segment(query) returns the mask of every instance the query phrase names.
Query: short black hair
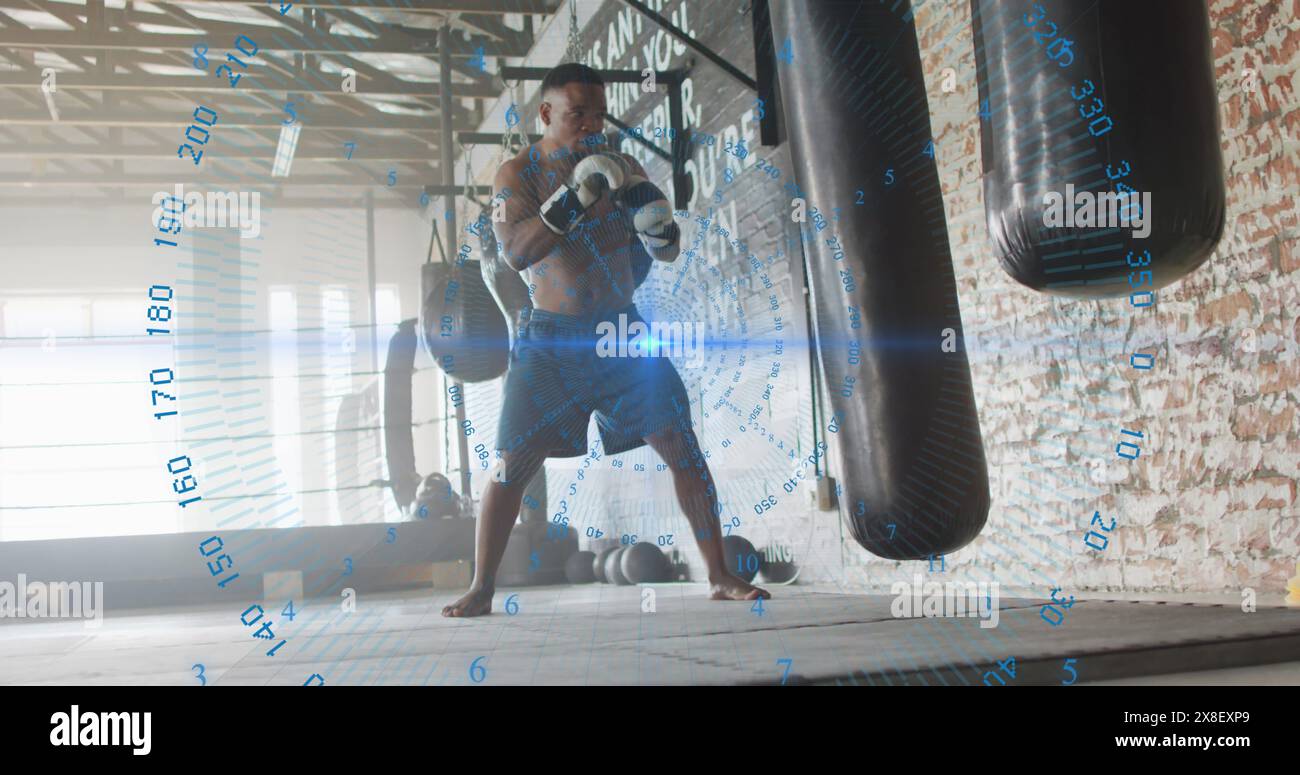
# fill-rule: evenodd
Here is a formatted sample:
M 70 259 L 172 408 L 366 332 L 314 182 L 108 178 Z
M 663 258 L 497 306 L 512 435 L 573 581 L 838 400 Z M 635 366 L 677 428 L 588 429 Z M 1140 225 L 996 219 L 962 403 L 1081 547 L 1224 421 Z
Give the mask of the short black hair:
M 544 96 L 550 90 L 559 88 L 570 83 L 594 84 L 604 87 L 605 83 L 598 72 L 589 66 L 579 63 L 571 62 L 558 65 L 549 71 L 542 81 L 540 92 Z

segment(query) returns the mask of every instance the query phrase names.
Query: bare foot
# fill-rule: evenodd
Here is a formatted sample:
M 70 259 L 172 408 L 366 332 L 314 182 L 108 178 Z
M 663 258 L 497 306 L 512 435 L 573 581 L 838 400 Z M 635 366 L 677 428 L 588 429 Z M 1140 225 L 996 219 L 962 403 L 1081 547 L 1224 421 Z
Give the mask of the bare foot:
M 710 592 L 710 598 L 714 600 L 745 600 L 772 599 L 768 591 L 754 586 L 731 574 L 728 574 L 711 581 Z
M 458 600 L 442 609 L 442 616 L 447 617 L 473 617 L 491 613 L 491 606 L 494 594 L 494 589 L 472 588 Z

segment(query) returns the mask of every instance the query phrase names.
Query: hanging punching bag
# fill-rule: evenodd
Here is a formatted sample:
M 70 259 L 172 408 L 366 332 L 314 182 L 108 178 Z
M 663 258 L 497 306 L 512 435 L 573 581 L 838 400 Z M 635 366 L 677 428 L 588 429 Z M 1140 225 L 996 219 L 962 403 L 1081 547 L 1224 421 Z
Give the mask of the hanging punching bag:
M 464 251 L 450 263 L 428 262 L 422 265 L 421 284 L 423 302 L 420 311 L 420 332 L 423 344 L 436 363 L 449 377 L 468 383 L 492 380 L 506 371 L 509 352 L 508 330 L 504 316 L 484 281 L 479 262 L 465 257 Z
M 821 372 L 830 395 L 831 416 L 824 435 L 841 478 L 840 507 L 855 539 L 870 552 L 890 559 L 915 559 L 955 551 L 973 539 L 984 525 L 990 503 L 988 476 L 959 316 L 957 294 L 931 134 L 922 67 L 909 3 L 777 1 L 770 4 L 783 110 L 797 182 L 810 215 L 803 227 L 813 237 L 805 256 Z M 843 211 L 837 222 L 819 215 L 837 207 Z
M 1139 307 L 1150 305 L 1155 290 L 1177 281 L 1207 261 L 1224 228 L 1225 189 L 1208 12 L 1204 0 L 971 0 L 980 114 L 985 203 L 989 231 L 998 260 L 1008 275 L 1029 288 L 1061 296 L 1097 298 L 1131 294 Z
M 401 322 L 389 343 L 384 373 L 384 442 L 389 486 L 399 509 L 405 510 L 415 499 L 421 478 L 416 469 L 413 445 L 412 418 L 412 379 L 417 342 L 415 330 L 417 319 L 410 319 Z

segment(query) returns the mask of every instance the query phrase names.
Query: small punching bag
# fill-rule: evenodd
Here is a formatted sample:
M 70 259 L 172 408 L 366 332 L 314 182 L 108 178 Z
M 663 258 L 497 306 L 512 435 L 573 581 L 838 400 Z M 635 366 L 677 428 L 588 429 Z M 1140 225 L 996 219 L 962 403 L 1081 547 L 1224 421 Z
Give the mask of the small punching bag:
M 509 352 L 508 331 L 505 318 L 484 281 L 478 261 L 466 258 L 464 251 L 450 263 L 427 262 L 422 266 L 421 287 L 423 301 L 420 312 L 420 335 L 425 348 L 437 364 L 448 376 L 466 383 L 486 381 L 502 375 L 506 370 Z
M 987 223 L 998 260 L 1010 277 L 1029 288 L 1066 297 L 1099 298 L 1131 294 L 1138 307 L 1150 305 L 1155 290 L 1177 281 L 1207 261 L 1225 226 L 1225 189 L 1209 20 L 1205 0 L 971 0 Z
M 984 525 L 990 504 L 988 475 L 963 337 L 918 45 L 909 3 L 779 0 L 770 4 L 775 46 L 790 51 L 790 61 L 778 56 L 780 92 L 795 176 L 810 217 L 802 228 L 811 239 L 805 255 L 820 366 L 833 414 L 823 433 L 843 481 L 839 505 L 854 538 L 873 554 L 892 559 L 916 559 L 957 550 L 975 538 Z M 832 207 L 843 210 L 837 221 L 829 217 Z

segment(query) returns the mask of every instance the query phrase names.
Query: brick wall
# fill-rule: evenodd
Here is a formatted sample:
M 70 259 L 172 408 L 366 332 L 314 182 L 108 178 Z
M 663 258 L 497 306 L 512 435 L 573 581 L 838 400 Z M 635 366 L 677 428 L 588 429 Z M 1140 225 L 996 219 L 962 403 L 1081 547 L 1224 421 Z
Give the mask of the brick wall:
M 915 20 L 925 65 L 951 244 L 993 492 L 989 524 L 977 542 L 946 559 L 948 573 L 1041 592 L 1052 582 L 1079 590 L 1233 591 L 1245 586 L 1278 596 L 1299 557 L 1300 512 L 1295 503 L 1300 446 L 1294 401 L 1300 374 L 1296 353 L 1300 324 L 1296 279 L 1297 114 L 1294 87 L 1300 31 L 1300 2 L 1214 2 L 1211 7 L 1228 185 L 1228 231 L 1209 265 L 1161 293 L 1158 305 L 1137 318 L 1120 302 L 1071 301 L 1034 294 L 1005 277 L 991 253 L 984 217 L 969 4 L 947 0 L 922 4 Z M 802 275 L 785 260 L 798 251 L 787 194 L 751 169 L 759 157 L 789 174 L 788 149 L 759 147 L 753 94 L 709 62 L 671 41 L 623 3 L 605 2 L 583 29 L 589 64 L 640 70 L 649 54 L 676 68 L 693 56 L 686 124 L 729 141 L 742 136 L 753 153 L 742 163 L 716 150 L 696 148 L 689 168 L 698 183 L 692 213 L 703 213 L 728 162 L 747 176 L 742 196 L 728 191 L 721 206 L 726 224 L 764 261 L 786 322 L 802 326 Z M 738 531 L 761 548 L 773 543 L 792 551 L 804 569 L 800 580 L 852 589 L 881 589 L 920 566 L 874 559 L 847 537 L 835 512 L 816 511 L 803 497 L 786 496 L 780 486 L 793 467 L 751 436 L 722 451 L 720 439 L 737 437 L 726 409 L 713 411 L 714 390 L 695 408 L 727 508 L 746 523 Z M 613 532 L 688 534 L 663 474 L 628 480 L 626 471 L 598 478 L 583 502 Z M 744 72 L 755 72 L 748 20 L 730 0 L 651 3 Z M 787 351 L 778 388 L 760 422 L 806 454 L 812 439 L 808 353 Z M 750 321 L 770 320 L 769 295 L 744 256 L 715 235 L 701 252 L 720 277 L 738 278 L 739 303 Z M 611 92 L 611 114 L 650 130 L 667 123 L 663 96 Z M 1105 555 L 1080 549 L 1081 529 L 1096 508 L 1119 522 Z M 1143 431 L 1147 439 L 1140 459 L 1130 464 L 1112 454 L 1120 426 Z M 574 464 L 549 465 L 553 506 L 573 481 Z M 1136 373 L 1126 362 L 1136 346 L 1158 353 L 1156 369 Z M 765 384 L 762 376 L 746 371 L 736 404 L 744 407 Z M 667 164 L 626 145 L 664 185 L 670 178 Z M 750 506 L 767 492 L 778 496 L 779 507 L 758 520 Z M 642 450 L 622 457 L 653 470 L 653 453 Z M 955 90 L 945 94 L 940 83 L 948 66 L 957 73 Z M 1256 69 L 1254 93 L 1243 91 L 1243 67 Z M 555 17 L 567 25 L 567 6 Z
M 1294 87 L 1300 41 L 1300 1 L 1210 3 L 1227 184 L 1228 227 L 1210 263 L 1162 293 L 1152 315 L 1139 322 L 1121 310 L 1125 303 L 1070 302 L 1037 295 L 1006 279 L 989 252 L 984 221 L 969 4 L 928 2 L 916 18 L 927 76 L 949 226 L 985 442 L 990 461 L 994 499 L 988 526 L 978 541 L 948 561 L 1002 579 L 1069 582 L 1075 589 L 1222 592 L 1249 586 L 1278 599 L 1300 555 L 1300 512 L 1295 503 L 1300 451 L 1295 406 L 1300 369 L 1296 357 L 1300 320 L 1296 279 L 1297 110 Z M 1120 521 L 1107 556 L 1057 551 L 1063 542 L 1078 543 L 1077 519 L 1099 508 Z M 1132 465 L 1115 458 L 1111 438 L 1120 426 L 1146 431 L 1152 443 Z M 997 347 L 1044 338 L 1061 329 L 1079 332 L 1079 342 L 1115 342 L 1119 347 L 1044 341 L 1029 357 L 998 357 Z M 1148 373 L 1121 368 L 1135 344 L 1155 346 L 1158 366 Z M 943 94 L 940 81 L 944 66 L 958 71 L 956 92 Z M 861 570 L 865 581 L 883 581 L 891 575 L 868 561 Z M 1243 68 L 1255 68 L 1255 92 L 1243 90 Z

